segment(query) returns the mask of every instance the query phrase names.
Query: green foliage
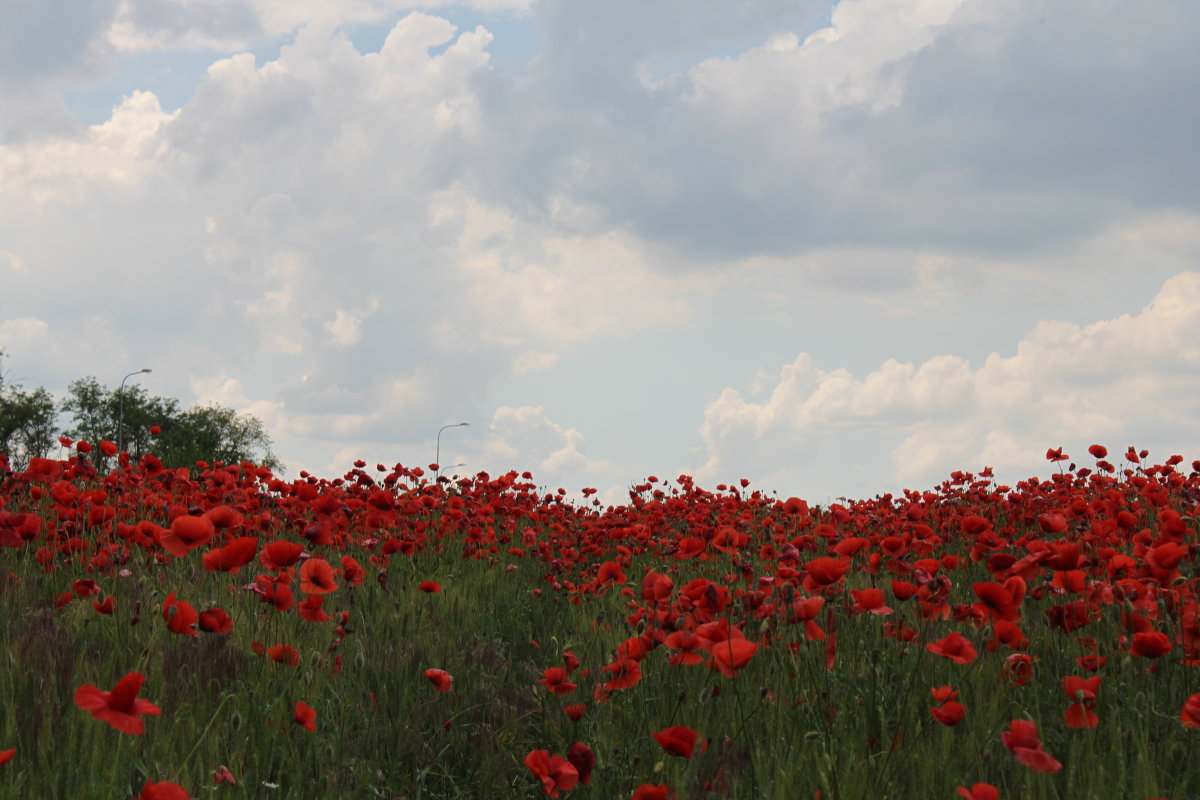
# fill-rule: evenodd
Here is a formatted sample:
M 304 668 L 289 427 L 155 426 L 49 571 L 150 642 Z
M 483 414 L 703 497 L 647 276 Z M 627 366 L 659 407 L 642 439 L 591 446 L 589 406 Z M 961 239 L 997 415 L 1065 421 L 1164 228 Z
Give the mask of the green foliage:
M 183 410 L 175 398 L 150 395 L 145 388 L 134 383 L 118 390 L 109 389 L 92 376 L 71 381 L 65 397 L 57 406 L 52 395 L 42 387 L 29 391 L 7 381 L 0 370 L 0 452 L 9 455 L 14 471 L 24 469 L 30 458 L 50 455 L 57 446 L 57 437 L 63 435 L 95 445 L 104 440 L 115 442 L 135 460 L 152 451 L 168 468 L 194 468 L 198 461 L 233 463 L 253 461 L 280 473 L 282 467 L 272 450 L 272 442 L 260 419 L 214 404 L 196 406 Z M 95 446 L 89 456 L 98 470 L 104 471 L 111 461 Z M 69 419 L 67 426 L 61 428 L 60 413 Z M 149 431 L 153 425 L 162 430 L 157 437 Z

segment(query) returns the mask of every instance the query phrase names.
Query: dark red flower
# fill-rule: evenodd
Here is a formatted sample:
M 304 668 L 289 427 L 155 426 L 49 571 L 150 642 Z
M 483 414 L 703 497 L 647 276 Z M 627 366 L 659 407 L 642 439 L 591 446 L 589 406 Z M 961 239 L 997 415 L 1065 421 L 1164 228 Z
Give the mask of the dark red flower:
M 199 612 L 198 619 L 200 630 L 207 632 L 222 634 L 227 634 L 231 632 L 233 625 L 233 621 L 225 610 L 218 607 Z
M 428 593 L 438 593 L 442 590 L 440 584 L 434 581 L 427 580 L 420 583 L 419 588 L 420 591 Z
M 161 715 L 161 709 L 150 701 L 138 698 L 137 695 L 145 680 L 145 675 L 137 672 L 130 672 L 119 681 L 111 692 L 101 690 L 90 684 L 79 687 L 75 692 L 74 699 L 78 707 L 89 712 L 95 718 L 108 723 L 119 731 L 135 735 L 143 734 L 144 727 L 143 715 Z
M 671 800 L 675 795 L 671 792 L 666 784 L 653 785 L 648 783 L 643 783 L 636 788 L 631 796 L 631 800 Z
M 1147 658 L 1158 658 L 1170 652 L 1172 647 L 1169 637 L 1164 633 L 1157 631 L 1135 633 L 1130 648 L 1130 652 L 1135 655 Z
M 1200 692 L 1190 696 L 1185 702 L 1181 709 L 1180 718 L 1182 722 L 1186 727 L 1193 728 L 1200 728 Z
M 596 760 L 594 753 L 587 745 L 577 742 L 570 747 L 567 756 L 568 761 L 576 768 L 579 778 L 579 783 L 587 785 Z

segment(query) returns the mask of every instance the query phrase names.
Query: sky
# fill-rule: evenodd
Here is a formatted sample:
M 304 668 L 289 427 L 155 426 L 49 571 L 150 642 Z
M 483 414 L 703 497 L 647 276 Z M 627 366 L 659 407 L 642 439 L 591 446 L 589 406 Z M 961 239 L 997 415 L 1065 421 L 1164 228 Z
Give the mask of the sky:
M 0 338 L 8 379 L 61 394 L 71 380 L 91 374 L 114 389 L 128 371 L 151 394 L 229 406 L 262 419 L 289 474 L 342 475 L 354 462 L 429 465 L 441 426 L 441 462 L 457 474 L 530 470 L 546 489 L 595 487 L 610 504 L 647 476 L 691 475 L 706 488 L 747 478 L 753 488 L 821 503 L 935 486 L 953 471 L 991 468 L 1002 483 L 1051 472 L 1044 452 L 1058 446 L 1085 464 L 1090 443 L 1200 459 L 1200 109 L 1195 99 L 1200 21 L 1191 2 L 1097 3 L 1092 0 L 659 0 L 497 0 L 421 4 L 388 0 L 8 0 L 0 5 Z

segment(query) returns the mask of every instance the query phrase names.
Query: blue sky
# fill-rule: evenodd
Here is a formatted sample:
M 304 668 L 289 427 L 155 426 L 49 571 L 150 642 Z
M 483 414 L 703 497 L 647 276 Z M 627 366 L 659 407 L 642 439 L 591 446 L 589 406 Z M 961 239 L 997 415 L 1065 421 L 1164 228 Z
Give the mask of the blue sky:
M 1189 102 L 1198 25 L 1186 2 L 1162 2 L 1150 13 L 1082 1 L 917 0 L 614 2 L 503 0 L 425 7 L 395 0 L 100 0 L 70 14 L 38 0 L 12 0 L 0 9 L 0 336 L 12 377 L 59 392 L 82 374 L 115 385 L 127 371 L 149 365 L 148 391 L 252 412 L 265 421 L 289 470 L 337 476 L 353 462 L 428 464 L 440 425 L 471 421 L 443 435 L 443 461 L 493 473 L 526 468 L 548 487 L 596 487 L 611 501 L 646 475 L 692 474 L 707 485 L 738 480 L 819 502 L 934 485 L 954 470 L 993 467 L 1003 481 L 1044 473 L 1048 446 L 1082 456 L 1091 442 L 1200 457 L 1200 206 L 1199 111 Z

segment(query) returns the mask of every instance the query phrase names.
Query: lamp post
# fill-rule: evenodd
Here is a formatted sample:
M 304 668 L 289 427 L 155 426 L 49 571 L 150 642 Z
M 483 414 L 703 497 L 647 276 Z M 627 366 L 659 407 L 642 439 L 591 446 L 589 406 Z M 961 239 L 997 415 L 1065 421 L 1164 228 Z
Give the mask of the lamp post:
M 137 371 L 129 373 L 122 379 L 118 393 L 119 399 L 119 410 L 117 440 L 118 452 L 124 452 L 123 433 L 123 404 L 124 398 L 123 391 L 125 383 L 131 376 L 152 372 L 152 368 L 144 368 Z
M 439 429 L 437 436 L 437 443 L 435 461 L 438 465 L 438 469 L 436 475 L 436 480 L 440 482 L 441 465 L 440 456 L 440 437 L 443 431 L 449 428 L 469 426 L 470 423 L 466 422 L 459 422 L 461 423 L 450 424 L 446 425 Z

